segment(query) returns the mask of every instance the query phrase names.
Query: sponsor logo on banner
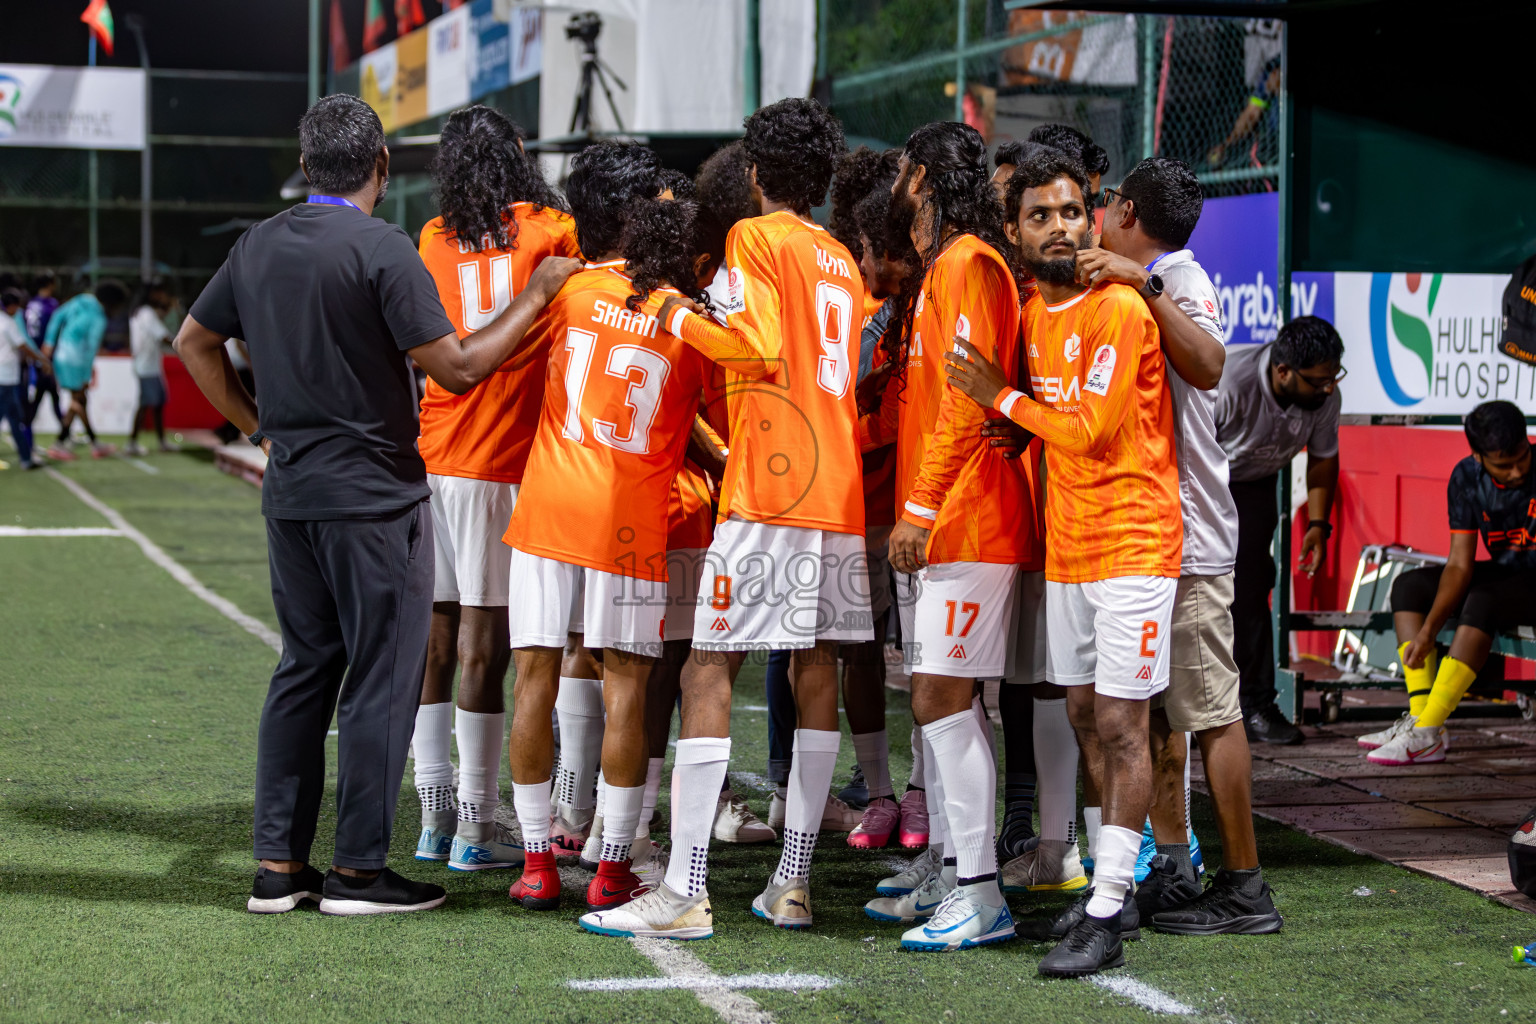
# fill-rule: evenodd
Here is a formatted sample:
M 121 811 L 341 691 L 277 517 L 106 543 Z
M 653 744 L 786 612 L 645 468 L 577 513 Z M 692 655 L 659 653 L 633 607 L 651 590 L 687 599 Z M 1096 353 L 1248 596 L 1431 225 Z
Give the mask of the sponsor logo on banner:
M 426 119 L 428 110 L 428 73 L 429 29 L 421 28 L 402 37 L 395 43 L 397 64 L 396 79 L 395 121 L 398 127 L 409 126 Z
M 59 67 L 45 65 L 0 64 L 0 146 L 134 150 L 143 148 L 146 140 L 144 113 L 145 73 L 140 69 Z
M 470 99 L 470 70 L 469 65 L 471 24 L 469 7 L 461 6 L 440 16 L 429 24 L 430 40 L 427 59 L 427 111 L 429 116 L 435 116 L 467 104 Z
M 359 93 L 361 98 L 373 108 L 379 117 L 385 132 L 392 132 L 397 125 L 395 113 L 397 66 L 396 53 L 396 43 L 392 42 L 364 55 L 360 61 Z

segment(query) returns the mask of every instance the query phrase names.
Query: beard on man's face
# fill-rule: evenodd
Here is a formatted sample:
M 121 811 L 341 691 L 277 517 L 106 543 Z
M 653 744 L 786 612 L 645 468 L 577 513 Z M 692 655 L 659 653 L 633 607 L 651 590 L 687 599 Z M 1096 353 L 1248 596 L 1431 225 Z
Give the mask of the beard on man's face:
M 902 188 L 893 193 L 888 206 L 888 224 L 891 238 L 910 238 L 918 207 L 917 200 Z
M 1076 269 L 1076 255 L 1046 258 L 1039 247 L 1026 244 L 1021 247 L 1021 256 L 1024 266 L 1037 280 L 1054 285 L 1069 285 L 1075 281 Z M 1081 250 L 1090 246 L 1090 238 L 1085 233 L 1084 237 L 1074 240 L 1068 237 L 1068 241 L 1075 241 L 1076 249 Z M 1053 239 L 1044 244 L 1053 246 L 1057 240 Z
M 390 182 L 390 178 L 386 176 L 380 180 L 378 190 L 374 202 L 376 207 L 382 204 L 387 194 Z

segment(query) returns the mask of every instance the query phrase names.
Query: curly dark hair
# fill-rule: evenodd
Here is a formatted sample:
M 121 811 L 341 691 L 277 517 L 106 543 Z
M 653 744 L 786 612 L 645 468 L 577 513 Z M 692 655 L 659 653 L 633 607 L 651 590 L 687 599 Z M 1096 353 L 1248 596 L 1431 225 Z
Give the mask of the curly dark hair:
M 896 149 L 876 151 L 862 145 L 839 158 L 831 189 L 831 208 L 828 226 L 829 232 L 848 249 L 856 259 L 862 258 L 858 221 L 854 211 L 859 202 L 882 184 L 888 193 L 891 182 L 895 180 L 900 151 Z
M 839 158 L 846 148 L 842 124 L 824 106 L 812 99 L 788 98 L 758 110 L 746 118 L 744 144 L 747 156 L 756 170 L 757 184 L 767 199 L 787 205 L 802 216 L 824 201 Z
M 516 202 L 531 202 L 536 211 L 547 207 L 564 210 L 564 202 L 544 178 L 536 159 L 523 151 L 518 143 L 526 137 L 522 128 L 495 109 L 478 104 L 453 113 L 445 123 L 431 168 L 435 196 L 447 234 L 475 253 L 488 249 L 515 250 L 519 224 L 508 208 Z
M 1004 235 L 1002 213 L 988 173 L 986 145 L 978 130 L 959 122 L 933 122 L 913 131 L 902 150 L 909 163 L 909 175 L 917 166 L 926 169 L 917 217 L 930 219 L 931 235 L 925 250 L 919 251 L 922 271 L 906 282 L 897 298 L 897 316 L 893 316 L 882 343 L 897 375 L 904 376 L 914 323 L 916 299 L 923 281 L 951 234 L 972 234 L 993 248 L 1018 284 L 1026 278 L 1017 251 Z
M 1102 175 L 1108 172 L 1110 164 L 1108 153 L 1104 148 L 1093 142 L 1090 137 L 1066 124 L 1051 123 L 1038 126 L 1029 133 L 1028 141 L 1044 145 L 1063 151 L 1081 164 L 1087 173 Z
M 664 168 L 660 171 L 662 190 L 671 190 L 672 198 L 677 200 L 697 198 L 697 188 L 693 180 L 684 173 L 673 168 Z
M 633 200 L 625 209 L 624 226 L 620 247 L 626 259 L 626 269 L 632 276 L 635 291 L 625 302 L 631 311 L 638 311 L 656 288 L 667 285 L 709 308 L 708 296 L 697 284 L 694 268 L 701 210 L 694 200 L 665 201 L 650 198 Z
M 728 229 L 740 220 L 758 216 L 761 212 L 753 196 L 749 176 L 751 164 L 742 141 L 736 140 L 715 151 L 701 166 L 695 179 L 696 197 L 700 204 L 711 211 Z
M 565 189 L 576 225 L 579 248 L 587 260 L 595 260 L 610 252 L 620 249 L 625 217 L 632 202 L 641 199 L 655 200 L 661 189 L 661 163 L 655 151 L 637 143 L 603 139 L 585 148 L 573 158 Z
M 1092 210 L 1087 173 L 1080 163 L 1068 153 L 1051 147 L 1041 146 L 1038 151 L 1026 157 L 1009 180 L 1004 199 L 1004 216 L 1011 222 L 1018 220 L 1022 207 L 1022 194 L 1026 189 L 1042 187 L 1060 178 L 1067 178 L 1077 186 L 1086 210 Z

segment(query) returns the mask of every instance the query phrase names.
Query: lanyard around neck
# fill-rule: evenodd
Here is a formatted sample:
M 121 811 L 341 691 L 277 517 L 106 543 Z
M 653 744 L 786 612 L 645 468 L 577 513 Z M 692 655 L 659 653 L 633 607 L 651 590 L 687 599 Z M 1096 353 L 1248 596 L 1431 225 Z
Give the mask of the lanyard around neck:
M 311 203 L 336 206 L 347 206 L 362 212 L 361 208 L 349 200 L 342 197 L 314 194 L 307 196 L 307 202 Z

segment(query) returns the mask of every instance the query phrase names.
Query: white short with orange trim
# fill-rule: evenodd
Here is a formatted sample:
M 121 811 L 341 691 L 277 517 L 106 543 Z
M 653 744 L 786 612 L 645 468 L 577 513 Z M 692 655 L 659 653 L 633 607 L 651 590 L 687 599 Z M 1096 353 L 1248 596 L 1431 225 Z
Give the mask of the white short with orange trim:
M 431 474 L 427 478 L 432 493 L 435 564 L 434 602 L 449 602 L 478 607 L 501 607 L 507 604 L 510 548 L 501 541 L 515 505 L 519 488 L 517 484 Z
M 509 602 L 510 647 L 565 647 L 569 631 L 583 633 L 585 645 L 593 649 L 610 648 L 654 658 L 661 655 L 667 599 L 667 582 L 626 577 L 515 550 L 511 552 Z
M 873 640 L 868 561 L 863 533 L 851 534 L 747 521 L 732 517 L 717 525 L 701 576 L 699 602 L 693 624 L 693 647 L 703 650 L 768 650 L 809 648 L 819 641 L 851 643 Z
M 972 562 L 931 563 L 914 575 L 897 573 L 897 602 L 902 621 L 904 661 L 908 672 L 967 678 L 998 678 L 1004 674 L 1013 608 L 1017 595 L 1018 565 Z
M 1178 580 L 1170 577 L 1130 576 L 1076 584 L 1046 582 L 1047 635 L 1052 683 L 1063 686 L 1093 685 L 1098 693 L 1130 700 L 1147 699 L 1167 688 L 1169 677 L 1169 650 L 1172 615 Z
M 704 569 L 706 549 L 698 548 L 673 549 L 667 552 L 667 605 L 665 617 L 665 641 L 690 640 L 693 635 L 694 621 L 699 606 L 700 582 Z

